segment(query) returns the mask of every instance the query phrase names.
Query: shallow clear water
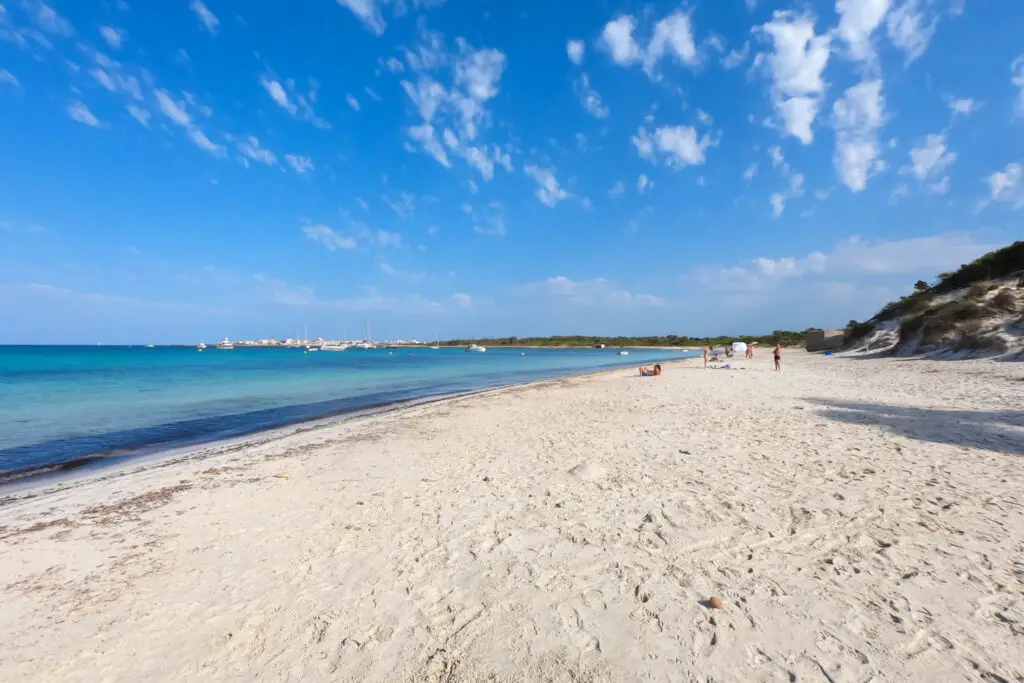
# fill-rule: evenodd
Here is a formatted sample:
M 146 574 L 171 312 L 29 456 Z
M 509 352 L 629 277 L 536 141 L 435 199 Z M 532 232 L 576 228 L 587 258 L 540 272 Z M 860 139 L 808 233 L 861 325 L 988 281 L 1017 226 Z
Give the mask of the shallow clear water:
M 90 347 L 0 347 L 0 474 L 31 470 L 95 457 L 186 445 L 230 437 L 309 419 L 406 400 L 579 373 L 602 368 L 646 364 L 691 355 L 685 352 L 631 349 L 628 357 L 618 356 L 615 350 L 557 349 L 488 349 L 486 353 L 467 353 L 463 348 L 413 349 L 305 353 L 300 349 L 271 348 L 197 352 L 194 348 Z

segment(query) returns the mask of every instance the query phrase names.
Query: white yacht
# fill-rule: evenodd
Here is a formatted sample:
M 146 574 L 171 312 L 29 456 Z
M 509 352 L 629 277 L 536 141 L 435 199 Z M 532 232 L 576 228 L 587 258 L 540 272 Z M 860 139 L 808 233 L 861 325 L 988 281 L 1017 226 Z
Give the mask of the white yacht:
M 334 352 L 345 351 L 347 350 L 348 346 L 347 344 L 338 344 L 336 343 L 332 344 L 326 343 L 320 346 L 320 351 L 330 351 Z
M 232 350 L 235 348 L 233 343 L 226 337 L 217 343 L 216 348 L 219 350 Z
M 204 342 L 200 342 L 197 347 L 198 351 L 202 351 L 207 348 L 207 346 Z
M 486 352 L 486 347 L 480 346 L 476 344 L 470 344 L 466 349 L 467 352 L 476 352 L 481 353 Z
M 626 356 L 628 355 L 628 351 L 626 350 L 620 350 L 618 353 L 619 356 Z
M 367 318 L 366 323 L 366 338 L 364 341 L 355 343 L 351 346 L 355 348 L 365 350 L 373 350 L 377 348 L 373 343 L 370 331 L 370 327 Z

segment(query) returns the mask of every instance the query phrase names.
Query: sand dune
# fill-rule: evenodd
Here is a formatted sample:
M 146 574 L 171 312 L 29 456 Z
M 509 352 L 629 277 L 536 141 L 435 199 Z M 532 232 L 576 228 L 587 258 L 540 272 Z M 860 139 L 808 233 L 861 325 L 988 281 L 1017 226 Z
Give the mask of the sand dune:
M 173 464 L 149 464 L 36 495 L 10 498 L 0 508 L 0 679 L 15 681 L 242 680 L 246 681 L 707 680 L 723 681 L 1024 680 L 1024 387 L 1020 365 L 988 361 L 942 362 L 813 357 L 788 351 L 781 376 L 770 371 L 770 355 L 735 363 L 745 370 L 702 370 L 699 360 L 670 364 L 661 378 L 641 378 L 623 370 L 501 391 L 257 438 L 245 446 L 221 446 Z

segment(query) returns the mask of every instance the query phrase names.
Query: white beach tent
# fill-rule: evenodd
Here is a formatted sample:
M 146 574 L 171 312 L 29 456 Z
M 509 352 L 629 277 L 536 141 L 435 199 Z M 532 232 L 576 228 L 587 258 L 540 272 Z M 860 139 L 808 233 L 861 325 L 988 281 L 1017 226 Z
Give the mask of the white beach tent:
M 747 349 L 747 344 L 743 342 L 733 342 L 731 346 L 734 354 L 746 353 Z

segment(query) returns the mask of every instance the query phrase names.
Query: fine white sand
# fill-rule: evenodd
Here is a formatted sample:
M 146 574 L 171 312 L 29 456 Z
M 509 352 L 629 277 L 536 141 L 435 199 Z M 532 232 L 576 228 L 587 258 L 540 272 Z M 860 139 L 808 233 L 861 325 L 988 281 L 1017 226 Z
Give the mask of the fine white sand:
M 1024 679 L 1024 389 L 1020 365 L 990 361 L 941 362 L 823 357 L 787 351 L 781 376 L 764 350 L 741 370 L 703 370 L 701 360 L 670 364 L 661 378 L 641 378 L 622 370 L 456 399 L 207 449 L 207 456 L 108 474 L 0 505 L 0 681 L 474 681 L 478 680 L 1017 681 Z M 724 600 L 720 610 L 703 603 L 713 595 Z

